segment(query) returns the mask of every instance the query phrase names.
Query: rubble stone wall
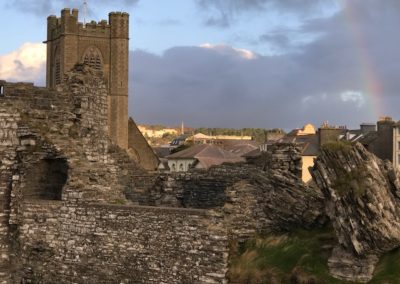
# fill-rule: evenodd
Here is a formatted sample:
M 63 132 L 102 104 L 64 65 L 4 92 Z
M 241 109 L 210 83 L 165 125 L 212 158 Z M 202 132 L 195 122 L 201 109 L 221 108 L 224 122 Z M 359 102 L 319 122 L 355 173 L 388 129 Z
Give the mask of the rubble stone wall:
M 24 203 L 23 223 L 19 230 L 23 268 L 23 276 L 25 280 L 38 281 L 42 283 L 225 283 L 225 274 L 227 270 L 228 246 L 228 238 L 219 223 L 219 217 L 203 210 L 133 206 L 68 204 L 61 201 Z

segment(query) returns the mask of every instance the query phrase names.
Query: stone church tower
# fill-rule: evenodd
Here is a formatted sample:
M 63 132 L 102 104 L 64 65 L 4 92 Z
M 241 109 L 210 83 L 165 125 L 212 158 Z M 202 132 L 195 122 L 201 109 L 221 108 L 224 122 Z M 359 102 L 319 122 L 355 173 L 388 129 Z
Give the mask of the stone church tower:
M 95 21 L 85 24 L 78 22 L 78 9 L 63 9 L 61 12 L 61 17 L 49 16 L 47 20 L 47 68 L 46 82 L 47 87 L 55 87 L 63 83 L 63 77 L 65 73 L 71 70 L 76 63 L 87 63 L 92 67 L 102 71 L 109 89 L 108 105 L 109 117 L 109 133 L 112 140 L 122 148 L 128 149 L 128 74 L 129 36 L 129 13 L 113 12 L 109 14 L 109 21 L 103 20 L 97 23 Z

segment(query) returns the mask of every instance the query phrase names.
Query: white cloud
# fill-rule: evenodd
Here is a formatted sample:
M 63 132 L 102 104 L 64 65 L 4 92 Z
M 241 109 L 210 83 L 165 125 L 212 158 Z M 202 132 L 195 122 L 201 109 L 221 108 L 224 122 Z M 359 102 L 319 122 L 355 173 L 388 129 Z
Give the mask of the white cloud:
M 364 96 L 362 92 L 349 90 L 340 94 L 340 97 L 343 102 L 353 102 L 359 108 L 360 108 L 364 105 L 365 101 L 365 100 Z
M 27 42 L 20 47 L 16 50 L 4 55 L 0 55 L 0 79 L 11 81 L 23 81 L 28 82 L 43 83 L 45 74 L 46 64 L 46 46 L 41 43 L 31 43 Z
M 244 59 L 250 60 L 258 58 L 258 55 L 252 51 L 240 48 L 237 48 L 222 44 L 218 45 L 214 45 L 209 43 L 205 43 L 200 45 L 201 48 L 210 49 L 214 50 L 224 55 L 232 55 L 232 54 Z

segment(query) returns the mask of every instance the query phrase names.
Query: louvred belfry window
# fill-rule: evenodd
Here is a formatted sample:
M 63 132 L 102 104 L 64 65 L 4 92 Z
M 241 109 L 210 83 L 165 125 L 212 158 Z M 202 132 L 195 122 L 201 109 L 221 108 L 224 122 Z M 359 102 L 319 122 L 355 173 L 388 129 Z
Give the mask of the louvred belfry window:
M 95 47 L 89 47 L 84 54 L 83 58 L 83 62 L 93 68 L 98 70 L 102 70 L 102 58 L 101 53 L 99 49 Z

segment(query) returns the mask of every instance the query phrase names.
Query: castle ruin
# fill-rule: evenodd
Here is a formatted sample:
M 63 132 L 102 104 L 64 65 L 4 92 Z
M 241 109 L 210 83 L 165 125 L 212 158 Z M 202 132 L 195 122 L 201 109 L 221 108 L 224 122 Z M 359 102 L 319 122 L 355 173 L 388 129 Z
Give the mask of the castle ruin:
M 78 9 L 62 9 L 60 19 L 53 15 L 47 18 L 47 65 L 46 84 L 50 89 L 62 85 L 65 74 L 71 70 L 76 63 L 85 63 L 95 69 L 102 71 L 104 76 L 108 91 L 108 112 L 109 134 L 112 140 L 122 148 L 128 149 L 128 79 L 129 35 L 129 13 L 113 12 L 109 14 L 109 21 L 103 20 L 97 23 L 95 21 L 85 24 L 78 22 Z

